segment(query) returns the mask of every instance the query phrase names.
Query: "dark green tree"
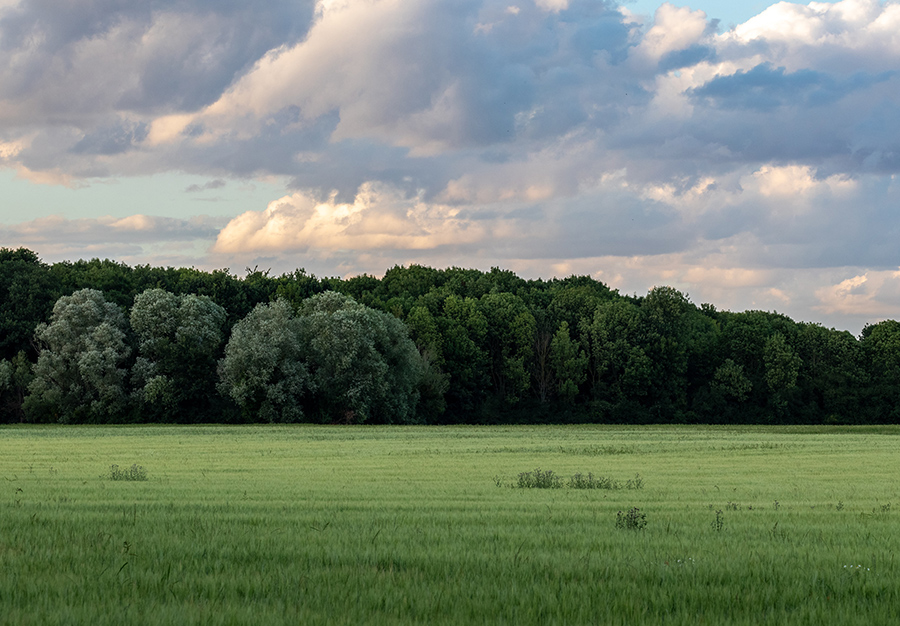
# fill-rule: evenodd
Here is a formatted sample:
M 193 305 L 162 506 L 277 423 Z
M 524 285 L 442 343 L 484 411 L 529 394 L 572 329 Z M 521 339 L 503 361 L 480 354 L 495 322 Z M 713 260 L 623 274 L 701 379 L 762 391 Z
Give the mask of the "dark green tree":
M 621 300 L 605 304 L 597 308 L 590 330 L 590 356 L 593 373 L 593 394 L 600 414 L 609 413 L 616 421 L 648 421 L 654 418 L 647 411 L 647 401 L 653 384 L 654 364 L 644 347 L 655 342 L 656 338 L 646 336 L 649 329 L 644 310 L 627 301 Z
M 587 371 L 588 359 L 586 353 L 571 339 L 567 322 L 563 321 L 552 339 L 550 347 L 550 361 L 555 382 L 557 395 L 564 403 L 572 404 L 579 393 L 580 388 L 587 378 Z
M 491 381 L 496 394 L 509 405 L 517 404 L 524 397 L 530 386 L 528 363 L 532 359 L 536 324 L 534 317 L 519 297 L 507 292 L 486 294 L 479 301 L 479 309 L 487 323 L 486 348 L 491 364 Z
M 51 275 L 49 267 L 40 261 L 36 253 L 24 248 L 14 249 L 0 248 L 0 359 L 12 359 L 21 351 L 25 351 L 33 360 L 37 355 L 32 340 L 38 324 L 47 320 L 57 299 L 61 295 L 60 288 Z
M 783 418 L 788 414 L 790 400 L 796 396 L 798 377 L 802 361 L 785 339 L 781 333 L 775 333 L 766 340 L 763 352 L 765 367 L 765 378 L 769 393 L 770 405 L 775 413 L 775 418 Z
M 872 407 L 872 418 L 879 423 L 900 423 L 900 321 L 887 320 L 864 327 L 861 336 L 862 349 L 867 363 L 871 385 L 867 395 Z
M 479 309 L 477 300 L 450 295 L 443 301 L 441 315 L 434 317 L 441 336 L 442 370 L 448 375 L 449 385 L 446 394 L 447 412 L 462 418 L 475 414 L 483 407 L 490 390 L 491 361 L 485 346 L 488 330 L 488 321 Z

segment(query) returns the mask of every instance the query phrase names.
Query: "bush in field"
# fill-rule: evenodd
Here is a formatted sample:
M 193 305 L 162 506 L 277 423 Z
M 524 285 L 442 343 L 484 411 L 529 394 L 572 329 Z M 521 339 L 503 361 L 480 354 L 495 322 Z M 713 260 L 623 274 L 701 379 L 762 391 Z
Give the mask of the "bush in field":
M 632 507 L 627 512 L 617 511 L 615 526 L 618 529 L 634 530 L 639 531 L 645 529 L 647 525 L 646 514 L 636 507 Z
M 225 310 L 206 296 L 178 295 L 159 289 L 149 289 L 136 296 L 130 317 L 131 325 L 139 341 L 139 355 L 133 369 L 136 396 L 144 419 L 158 418 L 168 422 L 174 419 L 182 421 L 189 415 L 192 421 L 216 408 L 215 377 L 216 364 L 224 338 Z
M 390 423 L 408 423 L 415 420 L 423 369 L 422 360 L 403 323 L 392 315 L 363 306 L 347 296 L 334 292 L 324 292 L 304 302 L 299 313 L 299 334 L 312 378 L 312 395 L 308 413 L 321 421 L 356 423 L 367 422 Z
M 119 418 L 128 403 L 125 390 L 126 360 L 132 352 L 126 341 L 127 323 L 124 314 L 116 305 L 106 301 L 102 293 L 96 290 L 84 289 L 60 298 L 55 304 L 49 323 L 38 325 L 34 339 L 41 349 L 23 408 L 30 419 L 41 421 L 77 422 L 88 421 L 111 421 Z
M 283 299 L 272 303 L 257 305 L 249 315 L 235 325 L 225 351 L 225 356 L 219 363 L 220 391 L 235 401 L 248 418 L 257 418 L 271 422 L 287 422 L 300 421 L 303 417 L 302 402 L 311 390 L 311 380 L 300 341 L 299 322 L 294 316 L 290 304 Z
M 538 468 L 531 472 L 523 472 L 518 475 L 515 486 L 518 488 L 531 488 L 544 489 L 561 488 L 563 485 L 561 478 L 551 470 L 547 470 L 543 471 Z
M 148 479 L 146 469 L 142 466 L 134 463 L 130 468 L 122 469 L 116 464 L 112 464 L 109 473 L 107 476 L 111 481 L 145 481 Z

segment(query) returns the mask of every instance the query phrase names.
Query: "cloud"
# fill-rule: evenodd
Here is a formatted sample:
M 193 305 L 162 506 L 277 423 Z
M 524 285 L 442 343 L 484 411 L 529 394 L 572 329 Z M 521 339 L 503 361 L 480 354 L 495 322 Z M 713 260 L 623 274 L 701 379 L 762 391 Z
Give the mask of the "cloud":
M 189 248 L 205 240 L 207 249 L 226 220 L 201 216 L 185 219 L 166 218 L 141 215 L 134 215 L 123 218 L 116 218 L 108 216 L 86 219 L 70 219 L 56 215 L 16 224 L 0 224 L 0 238 L 6 246 L 24 246 L 39 251 L 48 258 L 69 258 L 63 255 L 82 255 L 94 252 L 115 250 L 131 257 L 147 254 L 161 245 L 165 247 Z
M 304 124 L 338 109 L 341 118 L 332 135 L 332 140 L 368 138 L 410 148 L 423 155 L 449 148 L 507 141 L 515 126 L 515 114 L 529 105 L 533 97 L 533 77 L 524 64 L 510 63 L 503 55 L 508 52 L 492 45 L 490 39 L 501 35 L 503 28 L 495 24 L 490 38 L 476 31 L 468 21 L 473 17 L 472 3 L 416 1 L 401 3 L 383 1 L 377 2 L 331 3 L 321 10 L 307 38 L 293 47 L 272 50 L 197 119 L 214 136 L 251 121 L 251 132 L 280 112 L 293 108 L 299 113 L 295 123 Z M 523 16 L 508 16 L 512 22 L 522 22 Z
M 4 8 L 0 18 L 0 40 L 9 57 L 0 82 L 6 92 L 12 86 L 17 95 L 44 106 L 33 113 L 59 112 L 77 110 L 89 102 L 147 111 L 157 106 L 191 108 L 210 102 L 233 80 L 235 72 L 244 69 L 267 50 L 303 35 L 312 19 L 312 2 L 280 0 L 269 2 L 218 3 L 205 0 L 157 0 L 139 3 L 123 3 L 112 0 L 82 0 L 62 4 L 48 0 L 35 0 Z
M 227 181 L 220 179 L 215 179 L 205 183 L 202 185 L 192 184 L 185 189 L 185 192 L 189 193 L 193 193 L 210 190 L 223 188 L 227 185 Z
M 899 45 L 894 35 L 900 16 L 896 5 L 863 0 L 805 6 L 780 3 L 730 32 L 716 35 L 716 22 L 702 13 L 664 3 L 644 30 L 614 7 L 582 1 L 524 3 L 511 12 L 507 3 L 367 0 L 351 2 L 219 4 L 159 2 L 135 7 L 83 0 L 56 12 L 45 1 L 9 7 L 0 13 L 0 32 L 8 61 L 0 66 L 0 142 L 30 137 L 17 152 L 17 163 L 33 170 L 58 168 L 78 177 L 179 169 L 238 175 L 289 174 L 306 181 L 307 163 L 338 159 L 356 179 L 340 184 L 345 193 L 372 179 L 393 182 L 412 171 L 432 194 L 497 149 L 524 160 L 574 135 L 593 140 L 593 153 L 658 179 L 682 175 L 686 170 L 791 160 L 847 172 L 897 169 L 896 143 L 870 130 L 885 122 L 895 129 Z M 362 143 L 383 151 L 378 164 L 366 163 Z
M 647 32 L 636 49 L 637 56 L 658 61 L 665 57 L 671 58 L 671 54 L 693 49 L 708 31 L 709 26 L 706 14 L 702 11 L 692 11 L 686 7 L 676 7 L 669 3 L 664 3 L 657 10 L 654 17 L 654 24 Z
M 871 319 L 876 316 L 882 318 L 900 316 L 900 271 L 869 271 L 816 290 L 816 295 L 820 302 L 815 308 L 825 313 L 857 316 Z
M 691 96 L 708 100 L 715 106 L 728 109 L 754 109 L 769 111 L 784 106 L 799 107 L 805 109 L 830 104 L 857 91 L 864 90 L 875 84 L 889 80 L 897 72 L 882 72 L 874 76 L 860 72 L 844 79 L 837 79 L 823 72 L 808 70 L 800 70 L 786 75 L 784 67 L 774 68 L 768 63 L 763 63 L 745 72 L 741 71 L 729 75 L 716 77 L 698 88 L 689 90 Z
M 271 202 L 265 211 L 245 213 L 235 218 L 219 233 L 214 251 L 220 253 L 256 251 L 291 251 L 315 249 L 321 251 L 348 250 L 360 251 L 376 249 L 431 249 L 450 244 L 461 245 L 485 239 L 485 230 L 476 220 L 460 217 L 458 208 L 424 203 L 420 197 L 407 197 L 397 190 L 378 184 L 366 184 L 361 186 L 352 203 L 338 203 L 334 194 L 322 202 L 302 192 Z
M 568 0 L 535 0 L 535 4 L 540 8 L 546 11 L 557 13 L 568 8 L 569 2 Z

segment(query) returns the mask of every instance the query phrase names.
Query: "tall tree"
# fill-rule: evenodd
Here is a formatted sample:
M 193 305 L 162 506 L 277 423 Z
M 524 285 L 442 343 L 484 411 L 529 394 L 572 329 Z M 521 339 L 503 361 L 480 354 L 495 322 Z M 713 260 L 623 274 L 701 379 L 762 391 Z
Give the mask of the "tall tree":
M 347 296 L 334 292 L 324 292 L 304 302 L 299 312 L 299 335 L 306 357 L 312 381 L 312 399 L 308 414 L 322 421 L 353 423 L 369 422 L 382 423 L 408 423 L 416 420 L 416 412 L 423 369 L 421 358 L 403 323 L 392 315 L 366 307 Z
M 622 421 L 646 421 L 653 418 L 647 413 L 647 399 L 653 385 L 653 363 L 645 348 L 654 339 L 646 336 L 649 328 L 646 322 L 644 309 L 624 300 L 618 300 L 599 306 L 590 327 L 590 341 L 592 368 L 594 373 L 593 392 L 598 408 L 602 412 L 610 411 L 615 420 Z
M 879 422 L 900 423 L 900 321 L 887 320 L 872 325 L 868 325 L 862 330 L 861 343 L 871 377 L 870 399 L 873 406 L 873 419 Z
M 22 406 L 29 386 L 34 377 L 32 370 L 32 364 L 28 361 L 25 351 L 20 351 L 12 360 L 0 360 L 0 422 L 15 422 L 22 421 L 24 417 Z
M 225 310 L 206 296 L 176 295 L 161 289 L 148 289 L 135 298 L 130 318 L 132 327 L 138 339 L 139 355 L 134 367 L 134 380 L 143 419 L 160 419 L 164 421 L 194 422 L 215 419 L 215 412 L 222 408 L 216 400 L 216 366 L 224 340 Z
M 287 301 L 280 299 L 273 303 L 257 305 L 249 315 L 235 325 L 225 350 L 225 356 L 219 363 L 220 390 L 238 405 L 247 421 L 294 422 L 304 419 L 304 406 L 313 390 L 312 382 L 304 348 L 301 343 L 299 323 Z
M 479 302 L 479 309 L 487 322 L 486 346 L 491 362 L 491 378 L 494 390 L 510 406 L 522 399 L 530 386 L 530 379 L 527 365 L 533 355 L 536 324 L 534 317 L 519 297 L 507 292 L 500 293 L 494 292 L 483 296 Z
M 84 288 L 69 296 L 63 296 L 55 303 L 49 323 L 39 325 L 35 334 L 36 341 L 41 348 L 24 407 L 27 416 L 34 421 L 85 422 L 108 422 L 121 420 L 127 407 L 125 380 L 127 372 L 127 360 L 131 352 L 127 339 L 127 324 L 124 314 L 115 304 L 107 302 L 100 291 Z
M 446 397 L 448 412 L 461 416 L 470 416 L 482 407 L 490 389 L 491 382 L 490 378 L 491 364 L 485 345 L 488 332 L 488 321 L 479 309 L 477 300 L 450 295 L 443 301 L 441 314 L 435 317 L 440 334 L 443 363 L 442 369 L 448 374 L 449 382 Z
M 556 384 L 556 391 L 560 399 L 569 404 L 573 403 L 579 392 L 580 387 L 585 381 L 587 377 L 587 354 L 570 338 L 568 324 L 564 320 L 553 337 L 550 347 L 550 361 Z
M 32 341 L 36 327 L 48 318 L 57 299 L 61 294 L 49 271 L 49 267 L 41 261 L 35 253 L 25 248 L 14 249 L 0 248 L 0 359 L 11 359 L 22 350 L 26 351 L 33 360 L 37 356 Z
M 785 339 L 781 333 L 775 333 L 767 339 L 764 347 L 763 354 L 765 365 L 765 378 L 768 386 L 770 403 L 777 417 L 782 417 L 787 414 L 789 401 L 796 395 L 798 377 L 802 361 Z

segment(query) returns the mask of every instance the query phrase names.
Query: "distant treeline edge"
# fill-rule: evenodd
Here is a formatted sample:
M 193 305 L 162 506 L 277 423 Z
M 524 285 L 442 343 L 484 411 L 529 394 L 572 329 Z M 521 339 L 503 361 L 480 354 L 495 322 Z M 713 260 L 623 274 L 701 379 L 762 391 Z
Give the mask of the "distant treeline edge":
M 32 250 L 1 248 L 0 253 L 0 421 L 83 423 L 157 422 L 456 423 L 666 423 L 873 424 L 900 423 L 900 323 L 890 320 L 866 326 L 859 336 L 763 311 L 732 312 L 695 304 L 673 287 L 656 287 L 643 296 L 624 296 L 589 276 L 527 281 L 506 270 L 436 269 L 417 265 L 391 267 L 383 277 L 317 278 L 300 269 L 277 277 L 253 268 L 242 279 L 227 270 L 134 266 L 104 259 L 46 264 Z

